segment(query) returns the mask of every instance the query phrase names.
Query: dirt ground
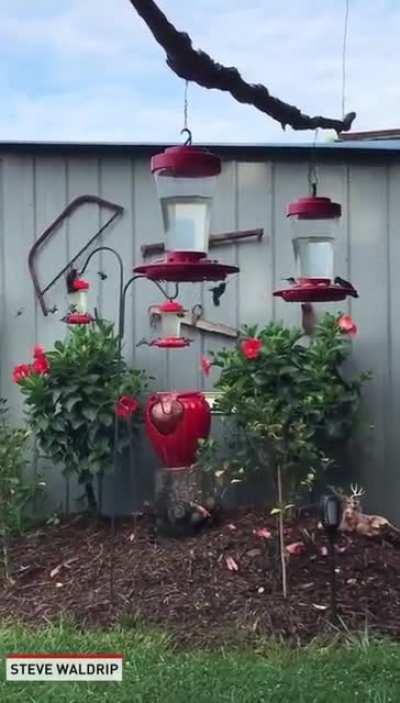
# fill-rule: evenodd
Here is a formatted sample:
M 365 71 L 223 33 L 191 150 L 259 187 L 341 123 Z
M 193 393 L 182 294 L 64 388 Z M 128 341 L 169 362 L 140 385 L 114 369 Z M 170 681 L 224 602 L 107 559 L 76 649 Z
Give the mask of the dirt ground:
M 18 619 L 33 623 L 47 623 L 62 615 L 84 626 L 110 626 L 119 620 L 133 625 L 139 622 L 172 633 L 185 644 L 226 642 L 227 638 L 240 641 L 255 635 L 273 635 L 299 642 L 306 642 L 330 628 L 329 592 L 330 568 L 326 537 L 313 518 L 307 517 L 286 529 L 286 545 L 303 553 L 287 555 L 289 591 L 286 601 L 282 597 L 275 521 L 260 512 L 242 510 L 223 516 L 218 523 L 189 538 L 177 539 L 156 537 L 152 515 L 136 516 L 118 523 L 113 534 L 109 523 L 77 515 L 56 526 L 45 526 L 34 530 L 11 544 L 12 581 L 0 580 L 0 617 Z M 336 544 L 336 571 L 339 615 L 342 625 L 351 630 L 368 628 L 369 632 L 400 637 L 400 548 L 396 543 L 359 537 L 351 538 L 342 536 Z M 303 546 L 295 548 L 289 546 L 301 541 Z

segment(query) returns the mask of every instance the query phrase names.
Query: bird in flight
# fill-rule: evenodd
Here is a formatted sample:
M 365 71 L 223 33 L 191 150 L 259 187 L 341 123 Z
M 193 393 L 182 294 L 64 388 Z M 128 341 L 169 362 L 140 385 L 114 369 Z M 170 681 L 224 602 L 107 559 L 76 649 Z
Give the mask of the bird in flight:
M 223 282 L 218 285 L 208 290 L 212 292 L 212 296 L 213 302 L 215 306 L 219 306 L 220 304 L 220 299 L 224 293 L 226 289 L 226 284 L 227 283 Z

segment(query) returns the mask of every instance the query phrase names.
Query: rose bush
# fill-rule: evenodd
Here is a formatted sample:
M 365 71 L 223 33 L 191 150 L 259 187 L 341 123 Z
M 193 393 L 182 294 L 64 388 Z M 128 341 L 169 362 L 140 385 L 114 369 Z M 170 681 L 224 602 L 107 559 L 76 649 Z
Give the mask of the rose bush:
M 119 426 L 117 451 L 120 452 L 133 441 L 141 418 L 140 399 L 147 385 L 148 379 L 144 371 L 128 368 L 126 363 L 120 356 L 118 339 L 115 335 L 111 324 L 97 319 L 96 323 L 82 327 L 76 326 L 70 330 L 65 341 L 56 341 L 54 349 L 46 353 L 42 347 L 35 347 L 32 364 L 21 364 L 15 367 L 13 377 L 23 393 L 30 424 L 38 440 L 41 451 L 54 462 L 63 466 L 64 474 L 75 474 L 84 486 L 89 507 L 94 509 L 96 505 L 93 483 L 93 476 L 102 474 L 111 467 L 114 446 L 115 424 L 118 418 Z
M 308 486 L 331 462 L 330 450 L 336 442 L 345 442 L 352 435 L 358 411 L 362 384 L 369 376 L 365 373 L 346 380 L 341 374 L 341 366 L 351 352 L 350 336 L 356 333 L 357 327 L 349 315 L 335 316 L 327 313 L 317 326 L 308 346 L 302 342 L 303 332 L 298 329 L 289 329 L 278 323 L 271 323 L 260 331 L 255 327 L 245 327 L 235 348 L 214 353 L 208 362 L 222 371 L 215 385 L 218 394 L 214 409 L 230 417 L 232 428 L 232 457 L 221 461 L 217 443 L 213 439 L 203 442 L 199 457 L 200 464 L 215 471 L 218 482 L 237 480 L 244 481 L 253 471 L 281 468 L 284 478 L 286 497 L 292 499 L 300 486 Z

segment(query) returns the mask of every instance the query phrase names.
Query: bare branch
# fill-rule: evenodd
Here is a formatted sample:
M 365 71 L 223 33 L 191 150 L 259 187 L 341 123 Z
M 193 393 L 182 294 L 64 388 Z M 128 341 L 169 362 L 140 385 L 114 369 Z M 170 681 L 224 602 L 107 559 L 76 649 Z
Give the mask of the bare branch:
M 296 107 L 288 104 L 270 95 L 268 90 L 263 84 L 250 84 L 243 80 L 238 70 L 234 67 L 226 67 L 214 61 L 207 53 L 193 48 L 191 39 L 188 34 L 178 31 L 168 20 L 153 0 L 130 0 L 131 4 L 142 18 L 159 44 L 164 48 L 167 56 L 167 65 L 180 77 L 209 89 L 215 89 L 228 92 L 239 102 L 252 105 L 280 123 L 283 129 L 289 124 L 294 130 L 333 129 L 338 133 L 350 130 L 352 124 L 356 116 L 355 112 L 348 113 L 343 120 L 329 118 L 321 116 L 309 116 L 304 114 Z

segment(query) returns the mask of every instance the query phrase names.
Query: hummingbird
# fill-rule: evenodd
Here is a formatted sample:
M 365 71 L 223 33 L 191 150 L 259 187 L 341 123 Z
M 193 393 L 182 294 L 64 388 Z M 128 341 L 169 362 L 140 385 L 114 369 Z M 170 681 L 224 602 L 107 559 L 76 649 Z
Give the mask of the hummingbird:
M 335 284 L 347 289 L 349 292 L 349 294 L 356 298 L 358 298 L 359 297 L 357 292 L 353 285 L 349 282 L 342 278 L 338 276 L 333 280 Z
M 213 303 L 216 307 L 220 305 L 220 299 L 224 293 L 226 289 L 226 284 L 227 283 L 223 282 L 218 285 L 208 290 L 213 293 L 212 294 Z
M 107 279 L 108 277 L 109 276 L 105 273 L 101 271 L 99 271 L 97 272 L 99 276 L 102 281 Z

